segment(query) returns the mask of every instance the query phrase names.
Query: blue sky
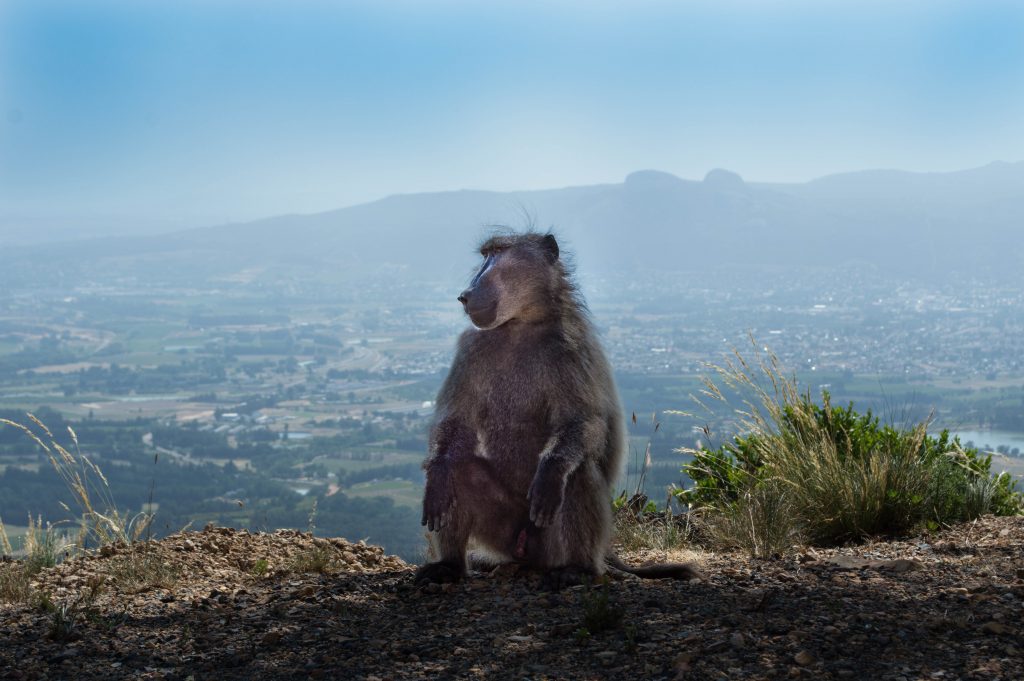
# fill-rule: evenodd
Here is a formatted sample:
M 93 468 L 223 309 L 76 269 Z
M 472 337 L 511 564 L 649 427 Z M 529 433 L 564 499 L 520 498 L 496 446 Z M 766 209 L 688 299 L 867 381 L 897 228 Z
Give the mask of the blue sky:
M 1024 158 L 1024 2 L 915 2 L 631 2 L 627 3 L 487 2 L 119 2 L 4 0 L 0 5 L 0 216 L 158 220 L 187 226 L 341 207 L 395 193 L 468 188 L 512 190 L 619 181 L 631 171 L 650 167 L 697 179 L 714 167 L 730 168 L 750 180 L 800 181 L 832 172 L 882 167 L 938 172 Z

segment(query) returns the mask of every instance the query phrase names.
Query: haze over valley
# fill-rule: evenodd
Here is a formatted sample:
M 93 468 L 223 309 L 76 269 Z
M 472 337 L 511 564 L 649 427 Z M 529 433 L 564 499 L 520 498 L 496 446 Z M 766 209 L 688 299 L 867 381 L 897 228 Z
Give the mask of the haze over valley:
M 686 485 L 676 447 L 694 445 L 698 426 L 712 425 L 713 445 L 726 440 L 735 426 L 729 415 L 667 416 L 665 410 L 692 411 L 701 375 L 735 348 L 747 354 L 769 350 L 810 389 L 897 421 L 934 415 L 936 429 L 1024 432 L 1024 303 L 1021 242 L 1012 237 L 1024 214 L 1024 164 L 998 163 L 952 174 L 869 172 L 830 177 L 800 185 L 749 185 L 733 173 L 714 171 L 699 182 L 650 171 L 633 173 L 623 184 L 516 193 L 454 192 L 393 197 L 337 211 L 138 237 L 107 237 L 11 247 L 0 253 L 0 405 L 13 421 L 31 409 L 52 426 L 70 418 L 89 455 L 109 469 L 132 505 L 142 505 L 155 474 L 165 529 L 206 520 L 255 527 L 304 525 L 317 498 L 316 522 L 324 531 L 365 534 L 407 557 L 416 557 L 421 462 L 432 399 L 450 362 L 455 336 L 467 324 L 455 299 L 477 262 L 476 240 L 498 226 L 551 225 L 576 257 L 582 286 L 613 363 L 627 413 L 636 413 L 630 470 L 620 487 L 636 486 L 640 454 L 650 439 L 655 465 L 647 479 L 647 493 L 663 500 L 667 484 Z M 3 434 L 1 517 L 18 518 L 49 484 L 45 459 L 9 428 Z M 1023 468 L 1006 445 L 1002 461 L 1018 474 Z M 210 493 L 200 495 L 190 470 L 204 477 Z

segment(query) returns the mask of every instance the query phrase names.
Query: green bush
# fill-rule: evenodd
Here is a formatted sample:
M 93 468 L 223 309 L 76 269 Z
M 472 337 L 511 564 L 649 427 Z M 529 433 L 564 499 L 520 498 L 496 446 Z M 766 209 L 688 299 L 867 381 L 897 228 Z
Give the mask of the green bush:
M 945 430 L 935 437 L 928 434 L 929 420 L 905 429 L 883 423 L 869 411 L 859 415 L 852 406 L 832 406 L 828 392 L 823 393 L 820 405 L 782 374 L 774 357 L 758 361 L 756 371 L 737 353 L 737 360 L 717 369 L 720 380 L 734 392 L 751 396 L 738 411 L 744 433 L 716 449 L 681 450 L 695 458 L 683 468 L 695 486 L 679 493 L 679 500 L 704 512 L 723 537 L 763 555 L 762 549 L 791 535 L 789 525 L 812 542 L 827 544 L 873 535 L 902 533 L 922 525 L 933 526 L 975 518 L 986 513 L 1009 515 L 1024 512 L 1022 496 L 1009 474 L 992 475 L 990 456 L 982 456 L 976 449 L 964 447 Z M 710 379 L 704 394 L 728 403 L 723 391 Z M 790 509 L 791 518 L 778 518 L 781 509 Z M 773 508 L 771 515 L 753 513 Z

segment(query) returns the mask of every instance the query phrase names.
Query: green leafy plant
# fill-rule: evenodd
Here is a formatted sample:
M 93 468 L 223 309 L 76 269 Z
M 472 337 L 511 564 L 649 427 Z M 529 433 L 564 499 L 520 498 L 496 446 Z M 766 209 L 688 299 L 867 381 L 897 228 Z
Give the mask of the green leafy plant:
M 256 577 L 265 577 L 269 570 L 269 560 L 262 558 L 254 562 L 251 571 L 252 575 Z

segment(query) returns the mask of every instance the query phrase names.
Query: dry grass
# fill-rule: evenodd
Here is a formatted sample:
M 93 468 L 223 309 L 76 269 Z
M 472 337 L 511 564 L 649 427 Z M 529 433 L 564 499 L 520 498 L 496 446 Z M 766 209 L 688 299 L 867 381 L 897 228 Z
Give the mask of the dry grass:
M 2 518 L 0 518 L 0 549 L 2 549 L 2 553 L 0 555 L 5 556 L 13 556 L 14 550 L 12 546 L 4 524 Z
M 0 600 L 11 602 L 29 602 L 40 597 L 31 589 L 31 579 L 42 569 L 56 565 L 66 555 L 84 552 L 87 547 L 127 546 L 127 551 L 111 562 L 111 575 L 128 590 L 172 585 L 177 575 L 144 545 L 137 546 L 144 534 L 149 535 L 153 515 L 149 513 L 126 514 L 118 510 L 108 482 L 101 469 L 81 451 L 76 433 L 68 426 L 69 447 L 63 446 L 45 424 L 29 412 L 27 417 L 36 429 L 8 419 L 0 419 L 0 424 L 20 430 L 40 448 L 71 494 L 75 510 L 61 501 L 62 505 L 73 517 L 67 522 L 74 527 L 74 539 L 69 539 L 52 524 L 43 525 L 42 519 L 29 517 L 29 526 L 24 538 L 24 559 L 0 565 Z M 52 605 L 57 636 L 67 626 L 73 627 L 83 602 Z M 15 552 L 0 519 L 0 545 L 5 555 L 12 556 Z
M 106 571 L 124 592 L 137 593 L 156 588 L 168 589 L 176 584 L 180 576 L 180 567 L 172 561 L 166 560 L 153 542 L 141 542 L 125 547 L 121 553 L 111 558 Z
M 48 524 L 44 527 L 41 520 L 29 516 L 27 532 L 24 536 L 24 556 L 21 560 L 4 562 L 0 567 L 0 602 L 22 603 L 31 601 L 34 595 L 31 585 L 32 578 L 45 568 L 53 567 L 59 562 L 67 544 L 54 526 Z M 13 555 L 13 549 L 0 521 L 1 542 L 7 555 Z
M 336 549 L 328 545 L 317 544 L 301 552 L 292 558 L 288 565 L 289 570 L 296 573 L 317 573 L 324 574 L 330 572 L 337 564 L 338 558 Z
M 43 450 L 48 460 L 71 494 L 78 512 L 62 502 L 62 506 L 70 513 L 77 515 L 76 520 L 79 532 L 78 546 L 102 546 L 115 543 L 130 544 L 140 539 L 150 528 L 152 517 L 151 513 L 126 514 L 118 510 L 108 482 L 101 469 L 81 451 L 76 433 L 71 427 L 67 428 L 71 444 L 70 450 L 63 446 L 45 424 L 29 412 L 26 417 L 41 431 L 41 435 L 24 424 L 6 419 L 0 419 L 0 424 L 13 427 L 21 431 Z
M 694 532 L 690 514 L 674 515 L 670 506 L 663 512 L 635 511 L 629 504 L 616 511 L 614 531 L 616 541 L 627 552 L 634 552 L 649 549 L 660 551 L 671 551 L 679 549 L 689 544 Z
M 787 553 L 794 546 L 800 543 L 801 537 L 796 514 L 792 505 L 791 495 L 777 483 L 771 482 L 765 485 L 753 486 L 742 494 L 736 501 L 708 519 L 708 530 L 713 543 L 719 546 L 744 550 L 753 558 L 766 559 Z

